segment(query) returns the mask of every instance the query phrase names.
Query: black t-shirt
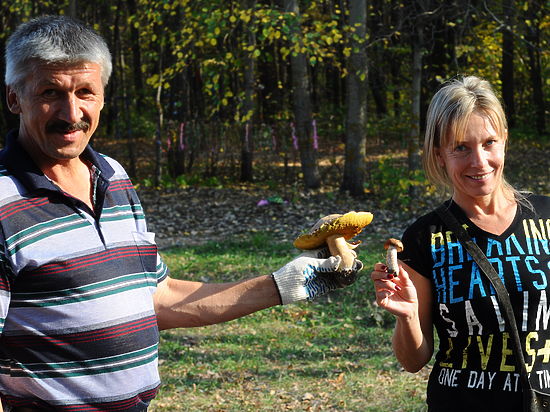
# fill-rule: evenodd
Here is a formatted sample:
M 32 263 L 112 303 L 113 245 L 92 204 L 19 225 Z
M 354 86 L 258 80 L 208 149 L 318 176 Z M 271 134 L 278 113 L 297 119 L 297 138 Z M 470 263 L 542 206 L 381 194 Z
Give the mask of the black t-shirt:
M 501 306 L 489 281 L 434 211 L 420 218 L 407 229 L 403 236 L 404 251 L 400 255 L 400 259 L 422 275 L 431 280 L 433 300 L 432 312 L 433 320 L 440 342 L 428 385 L 427 401 L 432 410 L 459 411 L 476 411 L 487 407 L 500 411 L 521 411 L 521 385 L 512 350 L 512 341 L 505 329 Z M 512 301 L 532 387 L 550 395 L 550 197 L 532 195 L 527 198 L 535 210 L 520 205 L 513 222 L 503 234 L 496 236 L 477 227 L 454 202 L 450 202 L 451 210 L 461 224 L 467 225 L 467 231 L 485 254 L 503 281 Z

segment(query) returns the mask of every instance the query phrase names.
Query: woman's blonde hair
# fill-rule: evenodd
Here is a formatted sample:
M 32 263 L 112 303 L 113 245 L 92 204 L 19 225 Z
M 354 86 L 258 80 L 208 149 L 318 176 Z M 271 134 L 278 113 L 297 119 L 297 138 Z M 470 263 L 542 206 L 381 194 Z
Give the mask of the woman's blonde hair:
M 437 186 L 444 189 L 452 190 L 452 183 L 444 168 L 439 164 L 437 154 L 439 148 L 462 141 L 471 115 L 475 112 L 480 112 L 489 118 L 498 135 L 506 139 L 507 131 L 507 122 L 503 108 L 499 100 L 489 82 L 475 76 L 467 76 L 447 81 L 436 93 L 431 100 L 427 114 L 423 156 L 423 164 L 428 179 Z M 503 179 L 501 183 L 506 193 L 518 193 Z

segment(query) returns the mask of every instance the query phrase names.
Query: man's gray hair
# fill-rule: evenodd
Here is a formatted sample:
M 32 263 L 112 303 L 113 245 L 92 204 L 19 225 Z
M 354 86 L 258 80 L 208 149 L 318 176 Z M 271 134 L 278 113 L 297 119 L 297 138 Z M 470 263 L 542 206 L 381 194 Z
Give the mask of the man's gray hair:
M 78 20 L 65 16 L 41 16 L 20 25 L 8 40 L 5 53 L 6 64 L 5 83 L 17 90 L 22 88 L 24 79 L 33 69 L 36 62 L 50 64 L 76 64 L 86 62 L 92 62 L 100 65 L 102 82 L 104 87 L 106 86 L 112 71 L 111 55 L 104 39 L 94 30 Z

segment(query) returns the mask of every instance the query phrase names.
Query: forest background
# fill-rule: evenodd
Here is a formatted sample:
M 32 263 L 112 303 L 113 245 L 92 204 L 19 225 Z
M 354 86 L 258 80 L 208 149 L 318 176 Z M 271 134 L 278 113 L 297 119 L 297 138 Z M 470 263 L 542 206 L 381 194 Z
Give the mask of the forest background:
M 1 49 L 10 33 L 21 22 L 41 14 L 69 14 L 89 23 L 105 36 L 112 52 L 114 69 L 108 88 L 101 126 L 93 143 L 109 154 L 115 150 L 134 181 L 149 187 L 228 184 L 232 182 L 266 182 L 272 186 L 291 182 L 303 189 L 318 189 L 329 183 L 354 196 L 377 192 L 419 195 L 427 186 L 419 165 L 424 115 L 431 95 L 445 80 L 461 74 L 474 74 L 488 79 L 503 99 L 513 137 L 530 141 L 547 140 L 549 79 L 548 75 L 550 16 L 545 0 L 470 0 L 466 1 L 338 0 L 238 0 L 165 0 L 71 1 L 1 0 Z M 388 151 L 402 154 L 398 164 L 379 156 L 376 167 L 367 167 L 366 158 L 371 153 Z M 9 113 L 2 95 L 1 136 L 18 123 Z
M 0 48 L 19 23 L 42 14 L 69 14 L 91 24 L 106 38 L 112 52 L 114 67 L 99 128 L 91 141 L 96 149 L 121 161 L 137 186 L 152 230 L 173 276 L 197 281 L 226 282 L 274 270 L 297 254 L 291 243 L 296 234 L 321 216 L 354 209 L 374 211 L 375 220 L 361 235 L 360 257 L 367 269 L 385 257 L 382 245 L 387 236 L 397 237 L 428 203 L 440 201 L 439 195 L 427 182 L 419 166 L 424 117 L 430 97 L 443 82 L 458 75 L 474 74 L 490 80 L 505 105 L 510 127 L 507 179 L 518 188 L 550 195 L 548 118 L 550 14 L 546 0 L 311 0 L 222 0 L 0 0 Z M 376 307 L 367 270 L 354 286 L 315 302 L 277 307 L 222 325 L 162 332 L 159 359 L 163 387 L 150 409 L 155 412 L 208 411 L 424 411 L 426 382 L 430 364 L 417 374 L 402 373 L 390 345 L 394 317 Z M 6 108 L 4 91 L 1 87 L 0 148 L 6 132 L 18 123 Z

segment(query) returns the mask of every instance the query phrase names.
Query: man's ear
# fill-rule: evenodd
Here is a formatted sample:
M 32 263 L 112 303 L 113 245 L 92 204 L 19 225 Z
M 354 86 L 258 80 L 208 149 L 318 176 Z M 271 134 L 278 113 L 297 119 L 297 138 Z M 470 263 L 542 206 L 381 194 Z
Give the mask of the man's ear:
M 11 112 L 15 114 L 19 114 L 21 113 L 21 109 L 18 96 L 14 89 L 10 86 L 6 86 L 6 99 L 8 107 L 8 108 Z

